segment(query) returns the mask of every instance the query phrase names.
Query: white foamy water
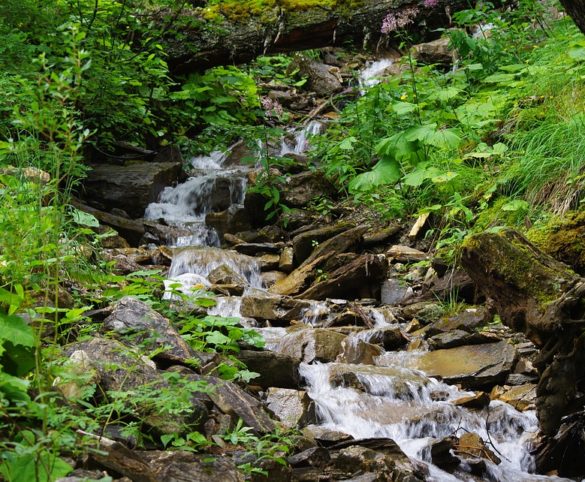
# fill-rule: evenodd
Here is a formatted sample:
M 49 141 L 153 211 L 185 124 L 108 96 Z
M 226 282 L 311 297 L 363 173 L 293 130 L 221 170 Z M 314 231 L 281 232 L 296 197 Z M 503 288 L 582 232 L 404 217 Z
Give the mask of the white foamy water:
M 365 94 L 366 90 L 380 83 L 381 81 L 381 77 L 388 68 L 393 64 L 393 60 L 387 58 L 383 58 L 372 62 L 368 62 L 363 70 L 359 74 L 358 80 L 361 94 Z
M 401 351 L 402 363 L 386 367 L 377 367 L 364 365 L 316 364 L 301 364 L 299 372 L 306 382 L 309 395 L 316 403 L 319 417 L 325 427 L 350 434 L 356 439 L 381 437 L 394 439 L 409 457 L 422 461 L 430 467 L 429 481 L 442 481 L 461 480 L 430 464 L 430 445 L 434 440 L 453 435 L 461 435 L 466 432 L 476 432 L 502 461 L 498 466 L 487 461 L 490 480 L 503 481 L 565 480 L 555 477 L 538 476 L 528 473 L 534 469 L 534 462 L 529 453 L 531 441 L 538 430 L 538 423 L 534 411 L 520 412 L 503 402 L 492 401 L 487 410 L 471 410 L 453 405 L 451 401 L 471 394 L 426 376 L 423 372 L 404 367 L 409 364 L 407 358 L 419 356 Z M 356 378 L 360 387 L 355 387 L 355 381 L 348 386 L 339 385 L 339 371 L 344 372 L 349 370 Z
M 286 136 L 282 139 L 281 144 L 280 157 L 290 153 L 297 154 L 302 154 L 308 150 L 310 137 L 321 133 L 323 125 L 320 121 L 310 121 L 305 127 L 291 131 L 293 135 L 292 141 L 286 138 Z

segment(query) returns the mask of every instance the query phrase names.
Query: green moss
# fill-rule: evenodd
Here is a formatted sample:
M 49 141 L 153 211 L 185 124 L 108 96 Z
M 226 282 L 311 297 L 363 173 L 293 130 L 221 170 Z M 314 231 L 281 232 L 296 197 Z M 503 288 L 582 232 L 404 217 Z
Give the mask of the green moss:
M 574 270 L 580 274 L 585 274 L 585 211 L 569 213 L 562 218 L 554 218 L 544 225 L 533 228 L 527 234 L 528 239 L 542 250 L 556 259 L 570 265 Z

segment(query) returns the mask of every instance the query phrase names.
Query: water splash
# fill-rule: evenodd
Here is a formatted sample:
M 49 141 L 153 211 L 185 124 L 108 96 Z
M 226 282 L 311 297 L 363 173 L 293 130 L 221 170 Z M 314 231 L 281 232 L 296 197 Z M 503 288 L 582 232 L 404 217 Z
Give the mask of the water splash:
M 366 66 L 360 73 L 358 79 L 361 95 L 365 95 L 366 90 L 380 83 L 381 81 L 380 77 L 384 74 L 384 71 L 393 65 L 393 60 L 387 58 L 383 58 L 372 62 L 368 62 Z
M 311 121 L 304 127 L 301 129 L 291 131 L 294 135 L 292 143 L 286 136 L 282 138 L 280 156 L 284 156 L 289 153 L 298 154 L 302 154 L 308 150 L 310 137 L 321 133 L 323 126 L 322 122 L 315 121 Z

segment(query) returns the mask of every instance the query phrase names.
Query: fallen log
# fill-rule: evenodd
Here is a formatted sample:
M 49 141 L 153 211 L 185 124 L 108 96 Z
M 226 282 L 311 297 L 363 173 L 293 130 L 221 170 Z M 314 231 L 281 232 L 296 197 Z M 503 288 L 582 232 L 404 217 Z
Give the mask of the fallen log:
M 583 411 L 585 400 L 583 395 L 585 388 L 585 280 L 567 266 L 539 250 L 520 234 L 512 230 L 504 230 L 500 232 L 486 232 L 470 237 L 464 245 L 461 262 L 466 271 L 487 297 L 493 300 L 496 309 L 503 322 L 517 331 L 522 331 L 541 349 L 535 364 L 540 373 L 536 403 L 541 429 L 546 436 L 540 450 L 541 455 L 553 452 L 572 453 L 581 449 L 574 444 L 584 444 L 580 438 L 564 437 L 562 450 L 557 446 L 560 440 L 553 438 L 568 417 Z M 542 470 L 551 470 L 550 460 L 540 455 L 536 460 Z M 573 470 L 557 466 L 560 472 Z
M 226 64 L 247 62 L 262 54 L 286 53 L 330 46 L 343 46 L 348 44 L 375 48 L 394 38 L 397 45 L 401 39 L 396 40 L 396 30 L 383 34 L 381 30 L 382 23 L 386 16 L 393 13 L 402 18 L 408 17 L 403 29 L 409 29 L 412 39 L 420 39 L 439 27 L 450 25 L 450 13 L 460 8 L 467 8 L 467 3 L 456 0 L 336 0 L 334 8 L 322 5 L 310 6 L 277 0 L 273 8 L 263 7 L 261 14 L 257 14 L 251 6 L 246 7 L 246 1 L 238 6 L 237 13 L 230 16 L 228 1 L 222 9 L 221 3 L 213 12 L 214 20 L 205 20 L 204 15 L 210 16 L 209 10 L 194 10 L 180 13 L 180 24 L 188 26 L 170 29 L 164 38 L 170 68 L 175 73 L 186 73 Z

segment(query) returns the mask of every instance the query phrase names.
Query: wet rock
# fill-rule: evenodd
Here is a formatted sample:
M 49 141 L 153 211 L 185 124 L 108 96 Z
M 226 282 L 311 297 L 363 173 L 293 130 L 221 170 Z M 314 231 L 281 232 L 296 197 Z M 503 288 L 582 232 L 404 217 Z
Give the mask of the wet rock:
M 444 276 L 440 277 L 435 277 L 423 283 L 421 294 L 419 300 L 436 300 L 438 299 L 448 301 L 455 299 L 470 304 L 475 304 L 481 299 L 478 294 L 477 287 L 468 274 L 464 271 L 459 269 L 454 271 L 448 270 Z
M 449 332 L 440 333 L 428 339 L 429 347 L 434 350 L 457 347 L 457 346 L 470 345 L 493 342 L 495 340 L 493 336 L 489 336 L 481 333 L 471 333 L 461 330 L 454 330 Z
M 350 435 L 343 432 L 334 430 L 318 425 L 308 425 L 302 429 L 303 435 L 309 439 L 316 442 L 325 447 L 331 446 L 340 442 L 350 441 L 354 438 Z
M 322 300 L 328 298 L 338 298 L 353 299 L 366 297 L 370 294 L 375 294 L 376 289 L 379 287 L 379 282 L 386 276 L 387 266 L 387 262 L 385 257 L 381 255 L 375 255 L 367 254 L 360 256 L 347 265 L 327 274 L 326 278 L 316 282 L 299 296 L 306 299 Z M 357 291 L 356 287 L 361 287 Z
M 306 231 L 295 236 L 292 241 L 293 245 L 292 247 L 294 259 L 299 265 L 305 261 L 311 254 L 314 248 L 321 243 L 331 238 L 352 228 L 353 228 L 353 225 L 348 223 L 337 223 L 339 224 L 314 229 Z
M 310 302 L 303 300 L 299 300 L 285 296 L 272 295 L 258 291 L 242 297 L 242 301 L 240 311 L 243 316 L 254 318 L 258 320 L 268 320 L 274 322 L 289 322 L 295 320 L 299 320 L 303 317 L 303 312 L 311 307 Z
M 380 345 L 387 351 L 393 351 L 404 347 L 408 343 L 408 339 L 398 327 L 383 327 L 375 330 L 369 340 L 369 342 Z
M 302 74 L 307 76 L 309 80 L 309 88 L 317 94 L 323 96 L 329 96 L 343 89 L 339 75 L 339 69 L 336 67 L 324 64 L 304 57 L 303 59 L 298 61 L 298 66 Z
M 415 45 L 412 49 L 413 55 L 419 62 L 427 64 L 438 64 L 446 66 L 452 65 L 456 57 L 454 52 L 450 48 L 450 40 L 448 36 L 429 42 Z
M 261 277 L 263 286 L 267 288 L 271 288 L 275 284 L 280 281 L 286 278 L 287 274 L 280 271 L 267 271 L 261 273 Z
M 406 246 L 398 245 L 394 245 L 386 253 L 387 257 L 395 261 L 407 263 L 412 262 L 416 262 L 424 260 L 428 258 L 428 255 L 425 253 L 416 249 Z
M 414 295 L 412 288 L 407 284 L 396 279 L 388 279 L 383 282 L 381 290 L 381 303 L 389 305 L 398 305 L 404 303 Z
M 471 472 L 476 475 L 482 475 L 486 469 L 485 460 L 488 460 L 493 463 L 498 464 L 502 461 L 487 446 L 480 436 L 474 433 L 466 432 L 459 439 L 454 449 L 456 456 L 471 467 Z
M 261 271 L 269 271 L 278 269 L 279 265 L 280 257 L 278 254 L 264 254 L 262 255 L 256 258 L 256 259 L 260 267 Z
M 336 359 L 337 363 L 362 364 L 373 365 L 375 357 L 382 355 L 382 349 L 375 345 L 371 344 L 359 339 L 352 339 L 348 338 L 342 342 L 343 351 Z
M 314 361 L 330 362 L 335 360 L 342 351 L 342 343 L 347 337 L 333 330 L 323 329 L 305 329 L 294 333 L 286 335 L 280 342 L 276 349 L 276 351 L 307 363 Z
M 287 462 L 294 467 L 322 467 L 330 462 L 330 456 L 328 451 L 321 447 L 313 447 L 288 457 Z
M 239 244 L 233 247 L 234 250 L 242 254 L 250 256 L 256 256 L 262 254 L 279 254 L 283 244 L 273 243 L 242 243 L 244 244 Z
M 254 379 L 254 383 L 264 388 L 272 387 L 289 388 L 298 388 L 299 384 L 298 368 L 299 360 L 287 355 L 270 351 L 262 351 L 242 350 L 236 355 L 239 360 L 243 362 L 250 371 L 258 373 L 260 376 Z
M 149 203 L 157 201 L 159 194 L 164 188 L 177 182 L 181 179 L 182 171 L 182 164 L 177 162 L 169 163 L 139 162 L 125 165 L 96 164 L 91 166 L 87 176 L 83 181 L 83 194 L 89 203 L 100 209 L 106 209 L 119 208 L 123 209 L 133 218 L 141 217 Z
M 233 285 L 243 287 L 248 284 L 245 278 L 238 273 L 229 266 L 224 264 L 219 266 L 211 271 L 207 277 L 209 281 L 214 284 L 223 285 Z
M 433 377 L 438 377 L 449 383 L 460 383 L 464 388 L 476 389 L 489 388 L 498 383 L 502 383 L 510 372 L 515 361 L 516 354 L 513 346 L 503 341 L 501 342 L 437 350 L 423 354 L 416 362 L 416 367 Z
M 291 428 L 295 427 L 300 428 L 316 421 L 315 405 L 305 391 L 271 387 L 267 390 L 266 397 L 266 405 L 286 427 Z
M 285 247 L 281 252 L 279 262 L 278 269 L 286 273 L 290 273 L 294 268 L 294 251 L 292 247 Z
M 135 298 L 129 297 L 123 297 L 116 305 L 111 315 L 105 319 L 103 325 L 104 329 L 113 331 L 128 341 L 144 347 L 149 350 L 162 350 L 157 354 L 157 358 L 173 361 L 179 361 L 184 362 L 195 357 L 195 353 L 183 339 L 167 319 L 151 308 L 145 303 Z
M 206 215 L 205 224 L 215 229 L 220 239 L 229 233 L 234 233 L 250 229 L 252 224 L 251 218 L 248 210 L 234 205 L 220 212 L 211 212 Z
M 457 458 L 451 452 L 454 448 L 457 441 L 457 437 L 449 436 L 432 443 L 430 448 L 431 454 L 431 462 L 447 472 L 451 472 L 462 462 Z
M 494 387 L 491 393 L 491 398 L 500 400 L 511 405 L 519 411 L 523 411 L 535 408 L 536 398 L 536 384 L 526 384 L 522 385 L 509 387 Z
M 391 393 L 396 398 L 402 400 L 411 400 L 416 399 L 419 387 L 428 385 L 428 379 L 411 371 L 407 371 L 399 367 L 390 366 L 388 367 L 368 365 L 352 365 L 336 363 L 330 366 L 329 381 L 333 387 L 347 387 L 362 391 L 366 393 L 377 394 Z M 383 413 L 379 410 L 380 421 L 388 415 L 392 421 L 400 420 L 401 414 Z M 404 414 L 410 417 L 414 414 L 418 414 L 418 406 L 412 414 Z M 388 407 L 388 411 L 395 411 L 394 407 Z
M 426 480 L 425 473 L 415 465 L 401 450 L 396 443 L 389 439 L 381 440 L 375 445 L 375 449 L 370 448 L 359 445 L 352 445 L 339 450 L 334 463 L 335 468 L 348 475 L 357 475 L 364 472 L 373 472 L 380 478 L 377 480 L 392 480 L 408 482 L 413 482 Z M 363 440 L 357 443 L 366 443 Z
M 483 392 L 478 392 L 477 394 L 460 398 L 453 401 L 453 404 L 457 406 L 461 406 L 466 408 L 477 409 L 481 410 L 489 405 L 490 401 L 490 397 L 487 393 Z
M 173 244 L 178 238 L 191 236 L 191 232 L 188 229 L 176 226 L 170 226 L 160 223 L 148 220 L 143 221 L 145 232 L 142 242 L 145 244 L 168 245 Z
M 309 204 L 314 199 L 322 195 L 330 196 L 335 194 L 335 189 L 331 183 L 324 177 L 323 173 L 316 171 L 309 171 L 289 176 L 286 183 L 281 188 L 281 198 L 283 203 L 290 207 L 302 208 Z

